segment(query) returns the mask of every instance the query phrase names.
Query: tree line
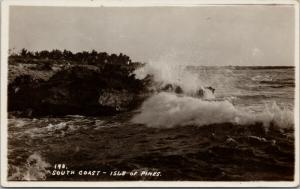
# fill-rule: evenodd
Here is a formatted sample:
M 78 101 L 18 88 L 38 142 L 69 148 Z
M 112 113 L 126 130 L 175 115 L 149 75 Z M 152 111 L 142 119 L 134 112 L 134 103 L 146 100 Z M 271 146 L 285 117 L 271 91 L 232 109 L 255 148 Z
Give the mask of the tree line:
M 94 64 L 105 63 L 112 64 L 116 63 L 121 64 L 129 64 L 133 63 L 129 56 L 126 55 L 121 53 L 119 55 L 115 54 L 109 54 L 105 52 L 98 52 L 95 50 L 89 51 L 85 51 L 74 53 L 72 51 L 66 50 L 60 51 L 62 50 L 54 49 L 50 51 L 46 50 L 38 51 L 30 51 L 24 48 L 20 51 L 21 52 L 10 54 L 11 59 L 12 58 L 28 59 L 53 60 L 63 60 L 75 62 L 79 62 L 82 64 Z

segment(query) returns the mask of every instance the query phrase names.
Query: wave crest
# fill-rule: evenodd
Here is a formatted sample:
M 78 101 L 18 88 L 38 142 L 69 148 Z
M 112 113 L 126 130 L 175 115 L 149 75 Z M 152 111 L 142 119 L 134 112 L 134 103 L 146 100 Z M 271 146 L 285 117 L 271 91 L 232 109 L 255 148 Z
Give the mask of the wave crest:
M 257 114 L 250 113 L 237 108 L 228 101 L 209 101 L 187 96 L 180 96 L 171 93 L 161 92 L 151 97 L 144 102 L 141 108 L 141 112 L 135 116 L 132 120 L 133 123 L 144 124 L 149 127 L 160 128 L 169 128 L 177 126 L 183 126 L 192 125 L 201 126 L 213 124 L 226 123 L 238 124 L 239 125 L 254 124 L 258 122 L 262 123 L 266 127 L 273 126 L 277 126 L 281 128 L 288 128 L 293 126 L 293 115 L 291 111 L 279 108 L 275 103 L 269 107 L 264 112 Z

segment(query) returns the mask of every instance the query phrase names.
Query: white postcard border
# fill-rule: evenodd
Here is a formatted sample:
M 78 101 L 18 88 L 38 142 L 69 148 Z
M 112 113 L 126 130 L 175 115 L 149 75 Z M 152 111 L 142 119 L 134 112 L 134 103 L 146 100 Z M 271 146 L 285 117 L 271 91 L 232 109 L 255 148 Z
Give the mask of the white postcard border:
M 201 187 L 284 187 L 294 187 L 299 186 L 299 2 L 296 0 L 92 0 L 88 1 L 76 0 L 4 0 L 1 4 L 1 90 L 1 174 L 1 185 L 4 187 Z M 7 96 L 8 64 L 9 20 L 9 6 L 43 6 L 78 7 L 97 7 L 101 6 L 116 7 L 137 7 L 174 6 L 183 6 L 187 7 L 194 6 L 223 6 L 246 5 L 254 5 L 252 4 L 267 5 L 293 5 L 295 8 L 295 79 L 296 81 L 295 94 L 295 168 L 294 181 L 279 181 L 269 182 L 262 181 L 224 182 L 214 181 L 216 182 L 196 181 L 114 181 L 110 182 L 98 181 L 97 182 L 91 181 L 34 181 L 7 181 Z

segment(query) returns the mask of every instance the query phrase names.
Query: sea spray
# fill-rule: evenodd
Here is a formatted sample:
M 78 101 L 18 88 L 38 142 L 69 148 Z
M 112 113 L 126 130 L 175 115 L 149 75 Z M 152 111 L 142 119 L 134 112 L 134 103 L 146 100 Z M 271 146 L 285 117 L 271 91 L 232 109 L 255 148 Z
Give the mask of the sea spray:
M 264 111 L 258 114 L 257 113 L 256 119 L 261 122 L 267 127 L 271 125 L 276 127 L 285 129 L 288 128 L 292 128 L 294 125 L 294 112 L 285 107 L 281 108 L 278 106 L 276 102 L 274 102 L 270 104 L 266 104 L 265 107 Z
M 244 111 L 237 108 L 228 101 L 209 101 L 191 97 L 189 96 L 181 96 L 171 93 L 161 92 L 151 97 L 144 102 L 140 110 L 141 112 L 131 119 L 132 123 L 144 124 L 149 127 L 160 128 L 170 128 L 178 126 L 187 126 L 192 125 L 197 126 L 201 126 L 214 124 L 229 123 L 240 125 L 248 125 L 260 122 L 267 128 L 271 125 L 283 128 L 290 128 L 293 124 L 293 117 L 291 113 L 285 109 L 281 109 L 276 105 L 261 113 L 255 114 Z
M 144 102 L 140 110 L 140 114 L 133 117 L 132 122 L 144 124 L 150 127 L 167 128 L 176 126 L 193 125 L 201 126 L 205 125 L 221 123 L 229 123 L 242 125 L 247 124 L 254 124 L 258 122 L 262 124 L 267 128 L 271 125 L 281 128 L 291 128 L 294 124 L 294 119 L 293 112 L 286 108 L 281 108 L 275 103 L 266 105 L 262 111 L 253 113 L 246 108 L 241 109 L 241 107 L 233 105 L 232 101 L 238 97 L 233 96 L 228 99 L 228 96 L 223 97 L 218 96 L 215 100 L 215 95 L 213 91 L 208 89 L 207 86 L 216 87 L 216 91 L 224 89 L 232 91 L 240 95 L 240 80 L 236 80 L 232 75 L 233 73 L 231 69 L 213 69 L 214 74 L 213 77 L 206 73 L 206 68 L 200 72 L 189 69 L 189 63 L 176 60 L 176 54 L 170 53 L 156 61 L 151 61 L 138 69 L 134 73 L 136 78 L 143 79 L 149 75 L 151 75 L 156 84 L 162 86 L 171 84 L 176 87 L 179 86 L 182 90 L 181 94 L 176 94 L 176 91 L 169 90 L 160 92 L 165 90 L 159 90 L 151 97 Z M 199 91 L 204 94 L 199 96 Z M 241 91 L 246 93 L 249 91 Z
M 151 61 L 138 69 L 134 71 L 134 74 L 137 79 L 143 79 L 147 77 L 148 75 L 152 75 L 154 80 L 157 85 L 161 85 L 162 86 L 167 84 L 171 84 L 176 85 L 181 87 L 184 93 L 195 94 L 200 88 L 205 86 L 203 82 L 200 79 L 198 75 L 187 70 L 187 64 L 181 63 L 183 62 L 174 61 L 171 55 L 166 56 L 162 57 L 159 60 L 155 61 Z
M 180 97 L 175 94 L 161 92 L 151 97 L 145 101 L 141 108 L 141 113 L 135 116 L 132 120 L 134 123 L 138 123 L 145 124 L 150 127 L 154 127 L 159 128 L 161 127 L 168 128 L 176 126 L 195 125 L 201 126 L 206 125 L 217 123 L 223 123 L 227 122 L 234 123 L 238 123 L 245 120 L 247 118 L 243 114 L 236 110 L 232 104 L 227 101 L 207 101 L 187 96 L 182 96 Z
M 140 123 L 145 124 L 150 127 L 161 127 L 168 128 L 180 125 L 180 126 L 187 125 L 206 125 L 216 123 L 223 123 L 225 122 L 238 123 L 252 118 L 235 109 L 235 108 L 229 101 L 215 102 L 203 101 L 202 99 L 214 99 L 214 93 L 205 87 L 205 83 L 201 80 L 198 74 L 187 69 L 188 64 L 172 60 L 172 54 L 160 58 L 158 61 L 151 61 L 135 71 L 134 74 L 137 79 L 144 79 L 149 75 L 153 76 L 155 83 L 162 86 L 168 84 L 179 86 L 183 91 L 180 97 L 176 94 L 161 92 L 151 97 L 145 101 L 141 108 L 141 113 L 135 116 L 132 120 L 135 123 Z M 199 91 L 202 91 L 202 95 L 199 95 Z M 201 99 L 197 97 L 201 96 Z
M 24 166 L 20 167 L 10 167 L 10 169 L 13 173 L 8 178 L 8 180 L 23 180 L 27 181 L 38 180 L 46 180 L 47 176 L 47 175 L 49 172 L 48 168 L 51 166 L 48 162 L 45 161 L 39 153 L 33 153 L 28 157 Z

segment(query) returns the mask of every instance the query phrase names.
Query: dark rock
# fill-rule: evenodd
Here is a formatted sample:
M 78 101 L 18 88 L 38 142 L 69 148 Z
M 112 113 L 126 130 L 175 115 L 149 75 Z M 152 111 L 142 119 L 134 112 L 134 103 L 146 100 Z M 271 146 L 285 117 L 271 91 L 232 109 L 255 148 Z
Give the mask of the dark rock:
M 179 94 L 183 94 L 184 92 L 181 86 L 174 84 L 166 84 L 164 85 L 159 87 L 158 90 L 159 91 L 169 92 Z M 211 92 L 213 95 L 215 90 L 214 88 L 209 86 L 210 87 L 206 87 L 198 89 L 195 94 L 188 94 L 186 95 L 190 95 L 194 97 L 202 98 L 204 97 L 206 92 L 207 92 L 206 90 L 212 91 Z
M 214 88 L 210 86 L 208 87 L 206 87 L 204 88 L 210 90 L 214 95 L 215 89 L 216 88 Z
M 183 92 L 182 88 L 180 86 L 176 86 L 174 91 L 176 92 L 174 93 L 180 94 L 184 93 Z
M 182 94 L 184 92 L 182 88 L 179 86 L 175 84 L 167 84 L 163 86 L 158 89 L 158 91 L 171 92 L 173 92 L 177 94 Z
M 77 66 L 65 70 L 59 71 L 47 81 L 34 80 L 30 75 L 21 76 L 15 79 L 9 86 L 8 97 L 9 95 L 8 106 L 9 111 L 21 111 L 25 117 L 32 116 L 61 116 L 74 114 L 85 115 L 110 115 L 136 108 L 145 97 L 142 94 L 146 91 L 143 81 L 135 79 L 135 78 L 119 70 L 115 71 L 106 69 L 102 70 L 93 69 L 81 66 Z
M 126 110 L 126 107 L 129 107 L 130 103 L 134 100 L 134 95 L 125 90 L 121 91 L 113 90 L 106 90 L 108 91 L 103 91 L 100 93 L 98 101 L 99 103 L 100 104 L 104 106 L 115 107 L 116 111 L 119 111 Z
M 174 86 L 171 84 L 167 84 L 160 89 L 162 91 L 169 92 L 173 92 L 174 90 Z
M 38 105 L 34 103 L 37 103 L 36 99 L 40 98 L 38 94 L 36 92 L 41 85 L 42 85 L 44 81 L 42 80 L 38 80 L 34 79 L 31 75 L 22 75 L 18 77 L 8 86 L 8 110 L 14 110 L 12 111 L 22 110 L 25 115 L 29 113 L 30 111 L 32 115 L 32 110 L 30 109 L 34 106 Z M 21 114 L 23 113 L 18 113 Z
M 199 89 L 196 94 L 196 96 L 200 97 L 200 98 L 204 97 L 205 91 L 203 89 Z

